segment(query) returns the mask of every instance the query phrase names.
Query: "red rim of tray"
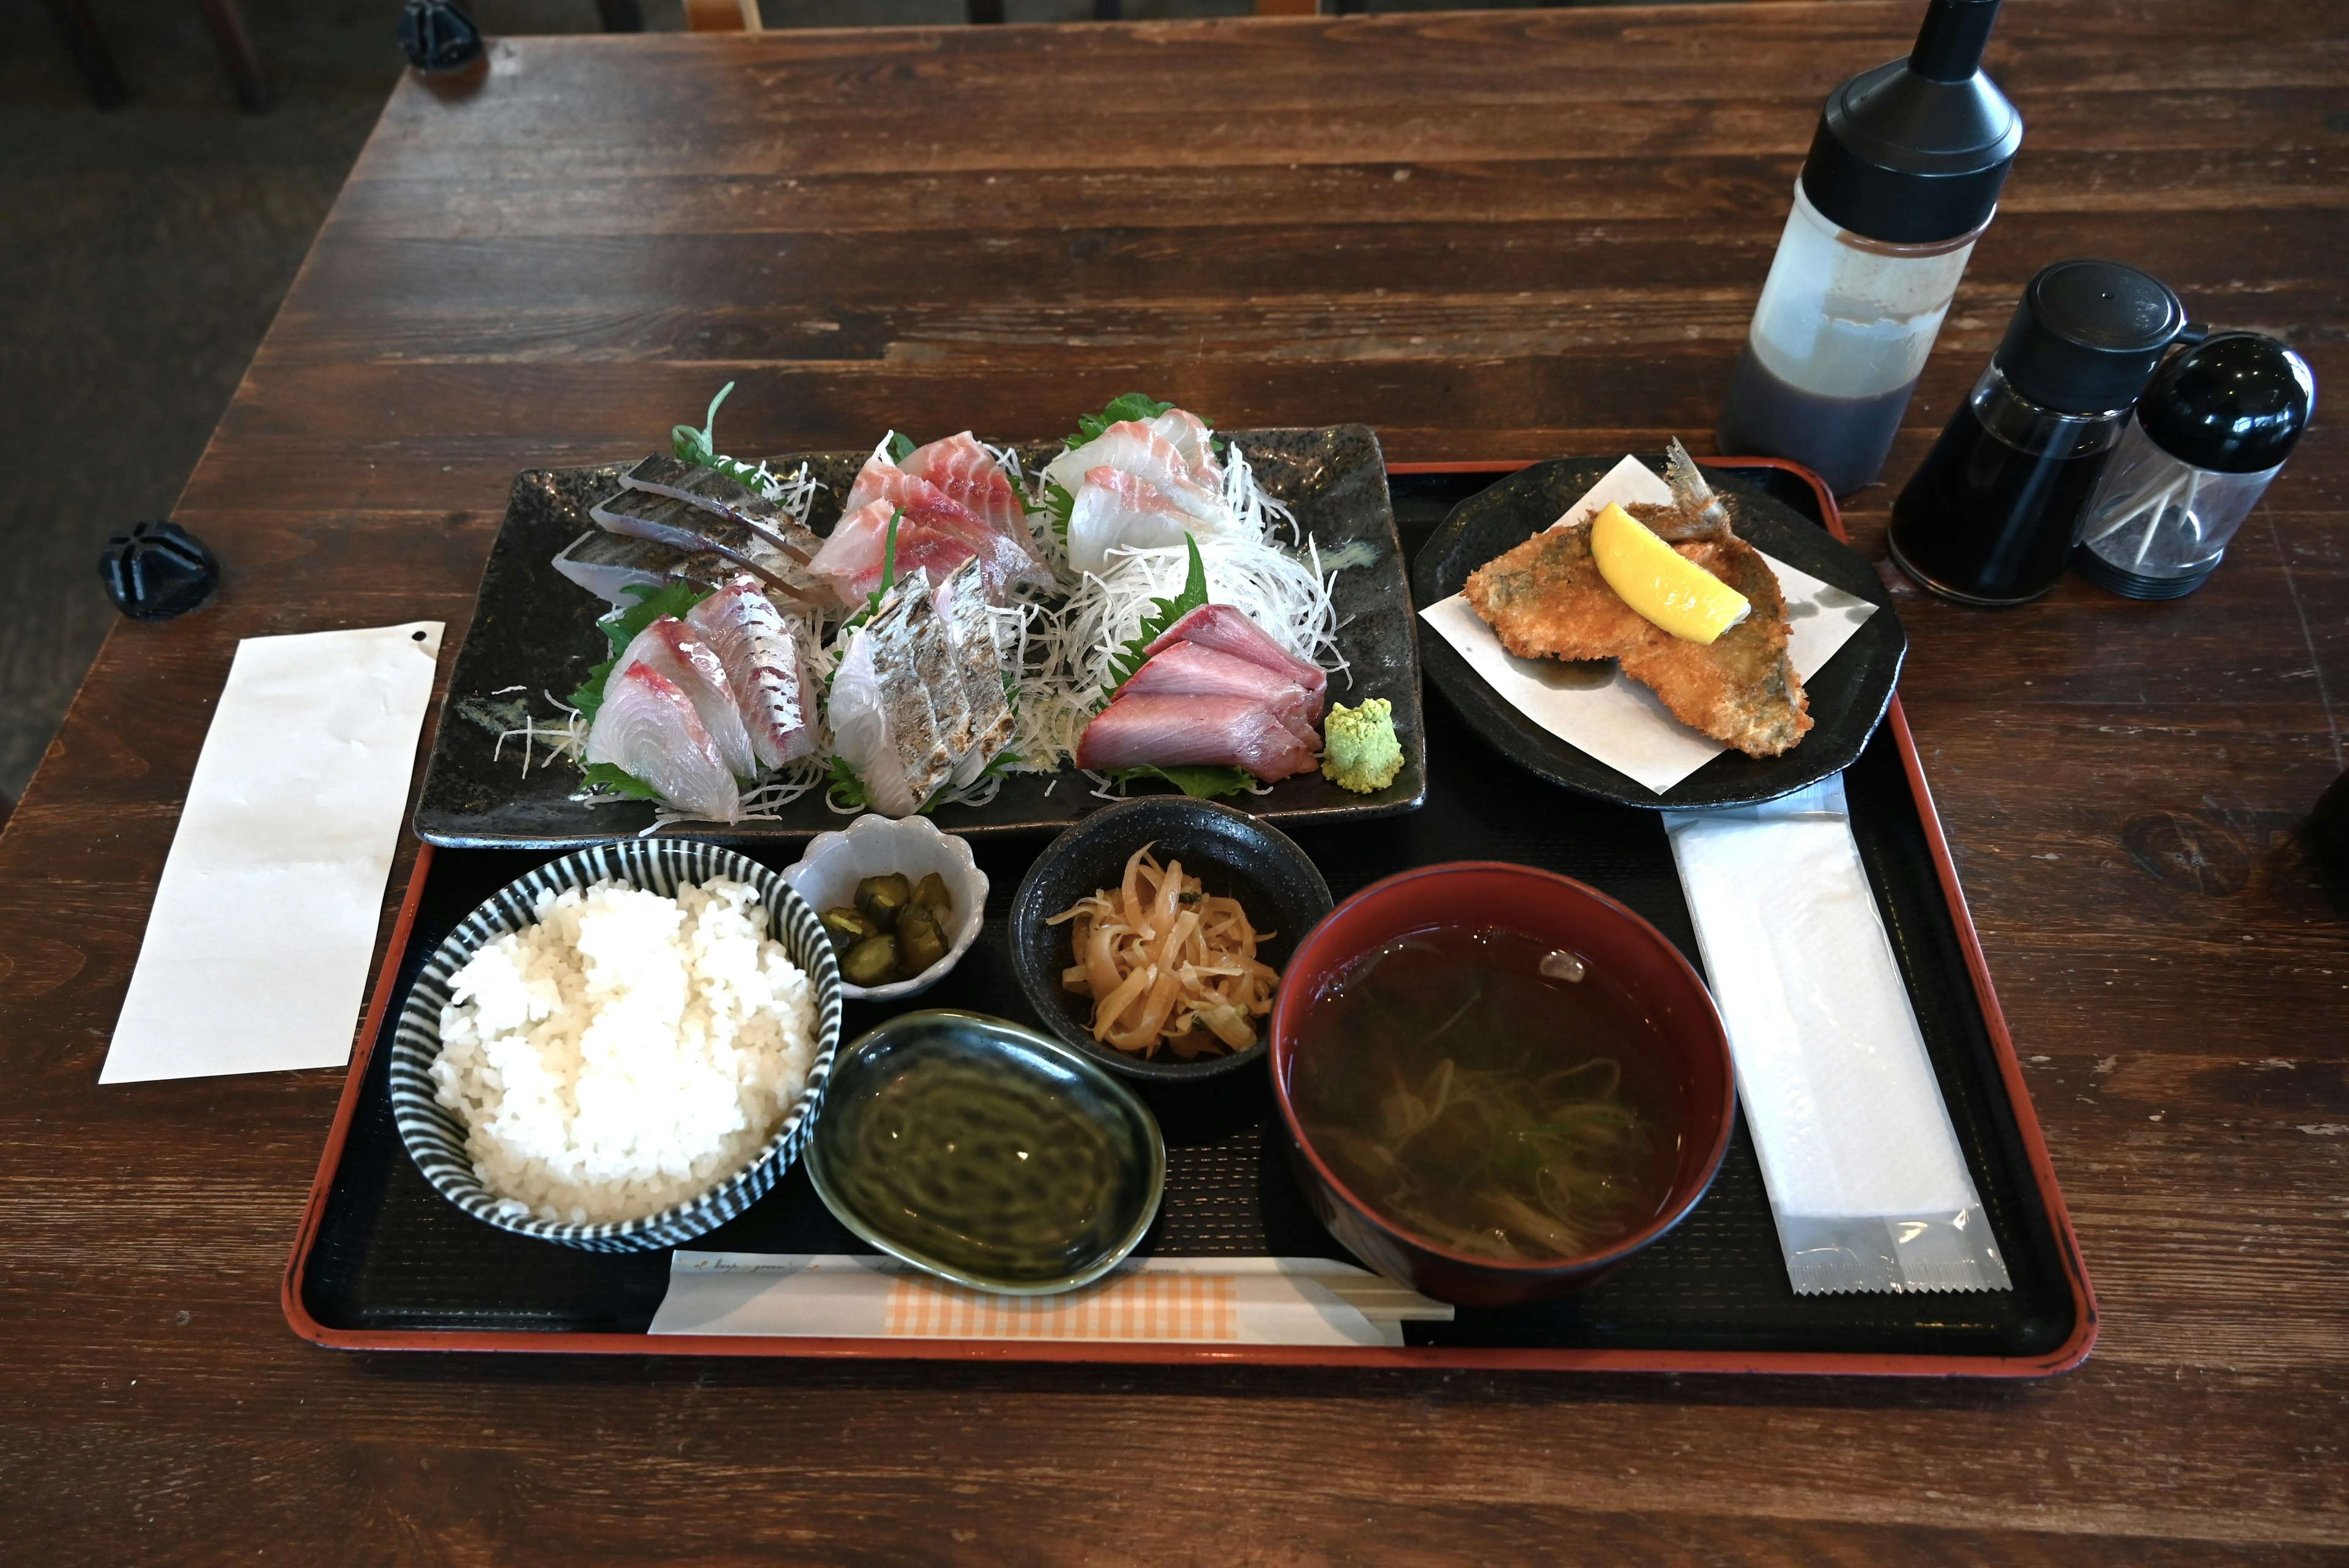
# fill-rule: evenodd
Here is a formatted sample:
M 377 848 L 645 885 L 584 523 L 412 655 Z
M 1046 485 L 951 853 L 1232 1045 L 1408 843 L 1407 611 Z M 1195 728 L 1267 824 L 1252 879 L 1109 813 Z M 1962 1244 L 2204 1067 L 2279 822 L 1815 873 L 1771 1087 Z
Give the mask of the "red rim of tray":
M 2075 1316 L 2074 1329 L 2060 1347 L 2030 1356 L 1899 1354 L 1462 1346 L 1341 1347 L 836 1337 L 758 1337 L 460 1330 L 346 1330 L 317 1323 L 303 1303 L 305 1275 L 404 956 L 435 852 L 421 845 L 388 943 L 281 1287 L 281 1303 L 289 1325 L 305 1340 L 333 1348 L 553 1354 L 678 1355 L 858 1359 L 1222 1365 L 1238 1364 L 1516 1370 L 2033 1378 L 2067 1371 L 2087 1358 L 2098 1333 L 2095 1297 L 1898 692 L 1883 719 L 1900 756 L 2023 1146 L 2061 1259 Z M 1788 461 L 1763 458 L 1707 458 L 1702 467 L 1784 470 L 1812 488 L 1828 532 L 1848 544 L 1835 499 L 1813 472 Z M 1388 463 L 1390 474 L 1509 473 L 1545 459 Z

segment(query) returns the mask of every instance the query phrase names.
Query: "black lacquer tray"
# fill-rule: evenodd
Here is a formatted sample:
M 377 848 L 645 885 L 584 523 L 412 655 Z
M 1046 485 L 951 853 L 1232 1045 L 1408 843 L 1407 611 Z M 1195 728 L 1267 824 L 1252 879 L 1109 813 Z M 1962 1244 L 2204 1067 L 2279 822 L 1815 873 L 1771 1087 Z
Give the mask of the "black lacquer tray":
M 574 692 L 608 649 L 594 622 L 608 606 L 552 570 L 551 558 L 593 524 L 588 507 L 618 489 L 619 465 L 527 471 L 517 478 L 478 592 L 474 617 L 455 661 L 414 820 L 419 836 L 440 846 L 574 848 L 639 832 L 654 820 L 652 805 L 636 801 L 591 805 L 572 798 L 581 776 L 571 765 L 523 767 L 521 742 L 498 742 L 518 700 L 543 721 L 556 712 L 549 700 Z M 1414 809 L 1423 801 L 1425 774 L 1413 620 L 1406 579 L 1409 557 L 1395 535 L 1377 436 L 1365 426 L 1220 432 L 1245 452 L 1264 491 L 1292 507 L 1297 525 L 1325 555 L 1350 547 L 1364 563 L 1339 572 L 1331 591 L 1339 620 L 1337 648 L 1349 668 L 1333 680 L 1329 700 L 1354 704 L 1367 695 L 1389 698 L 1406 765 L 1389 787 L 1368 796 L 1348 793 L 1314 773 L 1286 780 L 1248 802 L 1252 812 L 1283 822 L 1376 818 Z M 945 830 L 968 836 L 1064 827 L 1102 805 L 1086 776 L 1066 767 L 1058 774 L 1013 774 L 987 805 L 939 807 L 935 818 Z M 685 823 L 661 831 L 739 847 L 802 841 L 845 823 L 812 791 L 766 819 L 731 825 Z M 865 453 L 811 452 L 770 458 L 770 467 L 787 473 L 805 462 L 821 489 L 808 520 L 818 534 L 829 534 Z M 1060 449 L 1034 446 L 1020 451 L 1031 472 Z
M 546 856 L 523 851 L 425 851 L 285 1282 L 285 1313 L 305 1338 L 343 1347 L 1065 1360 L 1201 1361 L 2035 1376 L 2076 1365 L 2095 1339 L 2093 1298 L 1897 701 L 1846 778 L 1854 826 L 1961 1144 L 2014 1282 L 2011 1292 L 1798 1297 L 1790 1289 L 1743 1117 L 1713 1189 L 1677 1231 L 1587 1293 L 1509 1310 L 1461 1309 L 1452 1324 L 1408 1324 L 1403 1349 L 954 1340 L 652 1337 L 644 1333 L 667 1285 L 667 1255 L 594 1256 L 472 1223 L 429 1189 L 407 1156 L 389 1118 L 382 1036 L 411 977 L 443 934 L 478 901 Z M 1505 760 L 1437 697 L 1425 711 L 1431 772 L 1428 808 L 1392 823 L 1287 825 L 1340 897 L 1414 864 L 1464 858 L 1515 859 L 1575 875 L 1630 904 L 1702 965 L 1659 815 L 1569 794 Z M 1167 1255 L 1343 1255 L 1307 1210 L 1281 1157 L 1261 1068 L 1189 1086 L 1137 1085 L 1160 1118 L 1170 1150 L 1164 1209 L 1142 1251 Z M 958 1006 L 1034 1023 L 1010 967 L 1004 914 L 1046 835 L 986 837 L 974 846 L 993 887 L 982 936 L 954 975 L 906 1006 Z M 794 1170 L 749 1213 L 698 1243 L 713 1251 L 864 1253 Z M 1413 548 L 1492 472 L 1395 472 L 1395 514 Z M 1797 472 L 1748 464 L 1748 477 L 1816 518 L 1831 507 Z M 851 1038 L 895 1010 L 850 1002 L 843 1033 Z M 796 853 L 779 844 L 749 851 L 779 866 Z

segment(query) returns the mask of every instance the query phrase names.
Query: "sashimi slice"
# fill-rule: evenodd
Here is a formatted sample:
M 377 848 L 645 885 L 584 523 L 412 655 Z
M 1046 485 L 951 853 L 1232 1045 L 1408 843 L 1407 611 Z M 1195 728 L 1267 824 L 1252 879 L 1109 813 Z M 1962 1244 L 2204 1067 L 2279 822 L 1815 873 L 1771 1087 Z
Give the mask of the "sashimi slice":
M 842 604 L 859 607 L 882 583 L 890 520 L 896 508 L 887 500 L 875 500 L 856 512 L 843 516 L 810 566 L 810 572 L 827 582 Z M 908 580 L 917 573 L 931 579 L 940 578 L 978 554 L 966 538 L 945 532 L 926 520 L 908 516 L 899 522 L 895 543 L 896 579 Z M 974 522 L 970 527 L 991 537 L 991 531 Z
M 1305 689 L 1312 700 L 1309 720 L 1319 723 L 1328 676 L 1321 669 L 1289 653 L 1237 607 L 1229 605 L 1209 604 L 1190 612 L 1148 646 L 1144 653 L 1154 656 L 1177 642 L 1192 642 L 1285 674 Z
M 951 774 L 954 759 L 937 733 L 936 722 L 914 656 L 918 615 L 927 614 L 927 600 L 918 594 L 893 594 L 874 618 L 856 632 L 833 681 L 828 708 L 835 756 L 848 763 L 863 784 L 871 810 L 898 818 L 912 815 Z
M 743 721 L 740 700 L 722 660 L 711 647 L 696 638 L 678 618 L 664 616 L 651 622 L 632 639 L 615 664 L 616 671 L 641 665 L 676 685 L 688 698 L 730 773 L 739 778 L 753 778 L 759 771 L 750 737 Z
M 1180 449 L 1141 421 L 1124 421 L 1110 426 L 1100 437 L 1056 458 L 1045 468 L 1046 476 L 1073 494 L 1091 471 L 1104 466 L 1119 469 L 1153 484 L 1196 524 L 1211 532 L 1220 532 L 1230 524 L 1219 493 L 1200 483 Z
M 973 784 L 1008 743 L 1017 723 L 1003 682 L 1002 654 L 976 562 L 960 567 L 934 589 L 933 603 L 937 620 L 946 628 L 961 675 L 964 696 L 970 712 L 973 731 L 972 743 L 955 765 L 952 780 L 958 788 Z
M 1179 544 L 1197 521 L 1175 506 L 1165 493 L 1149 482 L 1129 472 L 1104 465 L 1088 471 L 1075 494 L 1067 537 L 1070 564 L 1075 571 L 1098 573 L 1106 567 L 1109 553 L 1113 549 L 1162 547 Z
M 1152 657 L 1119 689 L 1119 695 L 1163 694 L 1242 697 L 1267 706 L 1309 749 L 1319 745 L 1311 718 L 1316 700 L 1285 673 L 1190 642 L 1176 642 Z
M 927 479 L 894 463 L 876 452 L 864 463 L 843 504 L 843 516 L 879 501 L 886 501 L 912 514 L 935 515 L 979 522 L 978 516 Z
M 640 663 L 622 667 L 607 680 L 604 699 L 591 727 L 584 756 L 589 763 L 610 763 L 654 789 L 670 806 L 697 817 L 730 824 L 740 819 L 740 800 L 736 782 L 687 695 L 677 684 Z
M 1312 771 L 1317 765 L 1313 752 L 1269 708 L 1244 697 L 1128 693 L 1120 697 L 1090 722 L 1079 742 L 1078 767 L 1102 773 L 1148 765 L 1221 764 L 1240 766 L 1268 783 Z
M 715 589 L 743 570 L 737 564 L 713 553 L 688 554 L 648 540 L 609 533 L 599 528 L 587 530 L 551 561 L 556 572 L 622 609 L 635 606 L 639 599 L 626 591 L 632 587 L 657 588 L 677 580 Z
M 815 745 L 807 695 L 809 689 L 802 622 L 781 613 L 761 590 L 755 577 L 738 575 L 688 612 L 686 624 L 709 646 L 724 665 L 732 684 L 757 760 L 764 768 L 775 770 L 811 753 Z
M 1220 493 L 1224 482 L 1221 467 L 1215 458 L 1210 427 L 1185 410 L 1171 409 L 1145 422 L 1149 430 L 1175 448 L 1188 466 L 1193 478 L 1205 486 Z
M 928 483 L 988 525 L 1019 545 L 1031 558 L 1040 559 L 1027 523 L 1025 509 L 999 462 L 968 431 L 917 448 L 898 466 Z
M 719 471 L 657 452 L 639 462 L 620 476 L 624 488 L 675 498 L 693 506 L 740 521 L 788 556 L 802 564 L 810 558 L 818 543 L 811 532 L 781 506 Z
M 819 587 L 808 576 L 808 566 L 736 518 L 702 509 L 672 496 L 626 488 L 590 508 L 590 518 L 607 532 L 666 545 L 683 554 L 717 553 L 791 597 L 812 600 L 819 596 Z

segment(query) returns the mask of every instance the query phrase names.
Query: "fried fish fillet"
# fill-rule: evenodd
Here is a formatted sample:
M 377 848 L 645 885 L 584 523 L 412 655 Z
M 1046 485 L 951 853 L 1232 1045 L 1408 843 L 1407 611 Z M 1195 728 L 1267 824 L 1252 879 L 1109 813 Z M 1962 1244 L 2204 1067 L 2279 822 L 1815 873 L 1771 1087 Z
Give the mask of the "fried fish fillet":
M 1708 645 L 1676 639 L 1635 612 L 1608 585 L 1593 559 L 1588 523 L 1547 531 L 1485 565 L 1468 578 L 1464 595 L 1509 651 L 1520 657 L 1580 660 L 1616 658 L 1626 673 L 1651 688 L 1677 719 L 1756 758 L 1777 755 L 1794 747 L 1812 726 L 1801 681 L 1786 654 L 1791 634 L 1783 591 L 1764 559 L 1725 524 L 1717 502 L 1708 507 L 1634 505 L 1629 511 L 1673 544 L 1673 548 L 1745 596 L 1753 607 L 1747 617 Z

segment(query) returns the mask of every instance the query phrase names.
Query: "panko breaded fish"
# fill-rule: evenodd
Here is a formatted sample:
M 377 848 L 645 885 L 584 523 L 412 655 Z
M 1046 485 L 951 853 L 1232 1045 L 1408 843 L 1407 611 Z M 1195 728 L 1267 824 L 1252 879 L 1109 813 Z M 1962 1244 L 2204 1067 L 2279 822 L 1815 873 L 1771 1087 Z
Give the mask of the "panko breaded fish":
M 1633 611 L 1604 580 L 1592 556 L 1588 523 L 1544 532 L 1472 573 L 1464 589 L 1468 600 L 1513 655 L 1577 660 L 1616 658 L 1626 673 L 1651 688 L 1677 719 L 1756 758 L 1778 755 L 1794 747 L 1813 725 L 1802 684 L 1786 654 L 1791 634 L 1783 591 L 1761 554 L 1733 535 L 1719 498 L 1674 472 L 1679 498 L 1671 506 L 1636 504 L 1626 509 L 1672 544 L 1673 548 L 1748 597 L 1749 615 L 1708 645 L 1676 639 Z

